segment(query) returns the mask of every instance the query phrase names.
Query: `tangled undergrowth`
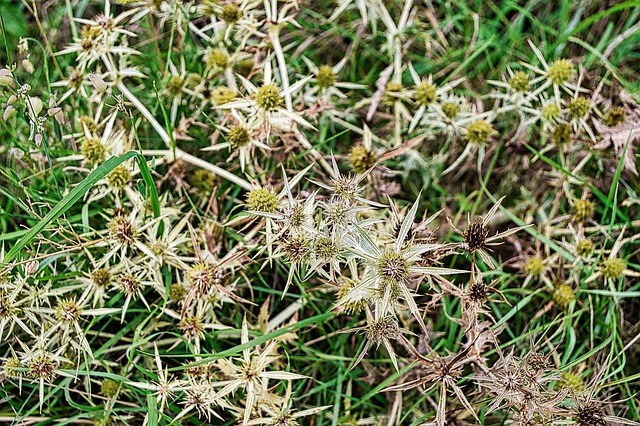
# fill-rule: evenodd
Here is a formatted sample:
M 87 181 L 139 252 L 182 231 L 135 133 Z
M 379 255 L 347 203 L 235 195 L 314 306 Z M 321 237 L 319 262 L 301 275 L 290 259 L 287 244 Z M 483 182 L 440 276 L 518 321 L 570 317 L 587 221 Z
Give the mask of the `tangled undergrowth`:
M 328 1 L 139 0 L 42 2 L 22 0 L 3 12 L 4 51 L 0 82 L 4 102 L 0 173 L 0 358 L 0 420 L 1 424 L 190 425 L 576 425 L 639 424 L 640 296 L 637 145 L 640 134 L 638 83 L 639 8 L 633 1 L 607 6 L 605 2 L 529 2 L 525 8 L 510 0 L 471 7 L 470 2 Z

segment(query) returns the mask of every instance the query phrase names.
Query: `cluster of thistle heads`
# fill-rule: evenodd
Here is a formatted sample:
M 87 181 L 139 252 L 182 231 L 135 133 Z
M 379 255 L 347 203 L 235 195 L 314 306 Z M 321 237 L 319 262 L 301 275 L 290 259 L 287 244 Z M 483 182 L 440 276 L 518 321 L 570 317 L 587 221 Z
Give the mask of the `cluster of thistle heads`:
M 333 293 L 331 311 L 360 321 L 355 329 L 365 342 L 350 364 L 352 369 L 369 357 L 387 356 L 399 382 L 386 390 L 397 399 L 387 417 L 374 415 L 356 424 L 395 424 L 403 390 L 439 388 L 434 425 L 457 424 L 481 416 L 503 415 L 517 425 L 569 423 L 579 425 L 636 424 L 612 415 L 594 395 L 599 380 L 584 386 L 581 371 L 565 367 L 554 354 L 535 350 L 520 358 L 499 344 L 504 324 L 495 320 L 491 305 L 508 302 L 494 281 L 503 267 L 491 249 L 527 227 L 498 221 L 502 197 L 482 216 L 465 220 L 442 211 L 424 212 L 418 200 L 406 206 L 392 198 L 400 191 L 383 162 L 397 158 L 438 158 L 440 176 L 470 168 L 502 134 L 508 145 L 538 138 L 544 142 L 531 149 L 540 156 L 557 148 L 574 174 L 587 163 L 570 164 L 571 153 L 612 149 L 627 171 L 636 173 L 622 136 L 633 112 L 633 101 L 621 95 L 615 104 L 602 94 L 607 80 L 585 88 L 587 72 L 569 59 L 549 60 L 531 43 L 532 61 L 502 76 L 482 98 L 469 98 L 470 83 L 463 78 L 438 80 L 427 66 L 404 60 L 411 43 L 400 43 L 419 23 L 414 2 L 344 1 L 325 22 L 340 22 L 344 13 L 360 13 L 362 37 L 387 37 L 380 47 L 389 65 L 371 85 L 349 81 L 348 65 L 358 47 L 347 46 L 334 64 L 299 55 L 305 49 L 288 43 L 300 10 L 297 2 L 253 1 L 105 0 L 101 13 L 74 20 L 74 38 L 45 69 L 59 72 L 44 92 L 34 81 L 34 43 L 22 39 L 14 52 L 17 65 L 0 70 L 0 82 L 7 97 L 3 120 L 13 124 L 22 144 L 9 150 L 11 160 L 36 174 L 50 166 L 48 152 L 54 148 L 68 153 L 56 159 L 70 175 L 84 177 L 133 149 L 147 160 L 127 160 L 110 169 L 85 195 L 77 224 L 61 218 L 24 257 L 4 264 L 0 274 L 0 350 L 4 353 L 2 380 L 21 389 L 24 382 L 37 384 L 40 409 L 55 386 L 78 390 L 91 405 L 96 394 L 103 409 L 92 412 L 97 425 L 136 417 L 113 407 L 134 388 L 155 394 L 162 418 L 185 422 L 192 416 L 219 422 L 233 415 L 242 425 L 298 425 L 328 407 L 295 407 L 292 383 L 310 379 L 281 359 L 297 336 L 293 331 L 251 346 L 250 332 L 264 335 L 295 321 L 304 306 L 299 302 L 270 319 L 268 299 L 257 317 L 251 317 L 251 263 L 262 263 L 262 274 L 276 264 L 287 268 L 287 280 L 277 289 L 283 298 L 298 290 Z M 574 312 L 580 304 L 580 286 L 603 282 L 613 292 L 624 276 L 637 276 L 620 254 L 623 246 L 634 239 L 621 230 L 615 240 L 594 222 L 595 206 L 587 191 L 576 197 L 575 182 L 558 180 L 557 187 L 567 195 L 572 214 L 557 219 L 570 231 L 553 252 L 549 246 L 515 260 L 524 275 L 523 287 L 536 286 L 549 293 L 549 304 L 539 312 Z M 447 297 L 461 301 L 461 315 L 448 318 L 462 329 L 458 353 L 436 352 L 438 333 L 427 319 Z M 146 18 L 171 34 L 170 54 L 159 63 L 161 79 L 138 56 L 147 54 L 140 22 Z M 96 323 L 109 330 L 126 325 L 139 312 L 153 312 L 154 320 L 136 325 L 137 354 L 101 341 Z M 357 141 L 335 158 L 316 147 L 317 126 L 354 134 Z M 139 184 L 144 170 L 163 171 L 168 170 L 158 186 L 171 182 L 154 207 Z M 212 335 L 238 340 L 243 349 L 228 355 L 216 353 L 209 342 Z M 264 166 L 274 157 L 283 162 L 301 156 L 309 166 L 293 173 Z M 244 212 L 228 216 L 220 212 L 225 199 L 244 207 Z M 243 311 L 241 326 L 223 315 L 235 308 Z M 229 184 L 247 192 L 243 202 L 230 193 Z M 245 234 L 242 240 L 228 239 L 228 229 Z M 362 121 L 377 122 L 382 131 L 371 131 Z M 93 207 L 102 209 L 96 218 L 86 213 Z M 196 138 L 208 140 L 206 146 L 193 145 Z M 171 358 L 179 346 L 184 358 Z M 438 140 L 437 151 L 424 145 Z

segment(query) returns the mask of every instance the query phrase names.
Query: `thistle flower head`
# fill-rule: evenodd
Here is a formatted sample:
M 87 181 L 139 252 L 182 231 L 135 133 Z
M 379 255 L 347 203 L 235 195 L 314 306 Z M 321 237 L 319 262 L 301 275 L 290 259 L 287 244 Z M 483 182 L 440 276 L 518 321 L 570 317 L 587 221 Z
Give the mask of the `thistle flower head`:
M 378 346 L 386 339 L 393 339 L 399 334 L 399 327 L 396 319 L 390 316 L 386 316 L 378 320 L 369 320 L 366 330 L 366 337 Z
M 562 146 L 568 144 L 572 139 L 572 131 L 570 126 L 566 124 L 557 124 L 554 129 L 552 133 L 552 137 L 553 143 L 557 146 Z
M 191 314 L 188 314 L 180 321 L 179 325 L 179 329 L 188 340 L 194 339 L 201 336 L 204 331 L 204 325 L 200 316 Z
M 28 375 L 36 379 L 43 379 L 46 381 L 52 381 L 55 376 L 55 369 L 56 367 L 54 361 L 50 356 L 46 354 L 42 354 L 33 358 L 28 365 Z
M 258 90 L 255 96 L 256 102 L 258 106 L 266 111 L 273 111 L 282 106 L 283 102 L 283 99 L 280 94 L 278 89 L 272 85 L 262 85 Z
M 139 235 L 139 232 L 134 224 L 130 220 L 128 217 L 116 216 L 107 223 L 107 228 L 109 231 L 109 238 L 117 241 L 122 244 L 133 245 L 136 241 Z
M 481 144 L 487 142 L 491 136 L 494 132 L 493 127 L 487 122 L 483 120 L 479 120 L 470 124 L 467 129 L 466 139 L 472 143 Z
M 93 271 L 90 276 L 92 282 L 95 286 L 104 288 L 110 284 L 111 279 L 111 275 L 107 269 L 103 268 L 100 268 Z
M 335 83 L 335 74 L 332 68 L 328 65 L 324 65 L 319 67 L 316 77 L 316 82 L 320 88 L 325 89 L 332 87 Z
M 357 300 L 351 300 L 343 305 L 346 313 L 351 314 L 355 314 L 359 313 L 363 311 L 367 305 L 367 302 L 365 298 Z M 341 301 L 359 282 L 351 279 L 344 278 L 342 284 L 339 289 L 336 296 L 337 301 Z
M 625 121 L 626 117 L 626 110 L 622 107 L 615 107 L 608 111 L 603 121 L 605 125 L 609 127 L 613 127 Z
M 593 251 L 595 246 L 593 242 L 592 241 L 588 239 L 584 239 L 584 240 L 579 241 L 576 247 L 576 250 L 579 256 L 584 257 L 590 256 Z
M 364 145 L 359 145 L 352 148 L 349 154 L 349 163 L 353 170 L 359 173 L 363 173 L 375 165 L 377 161 L 377 157 L 373 151 L 367 149 Z
M 173 96 L 177 96 L 181 93 L 183 88 L 185 84 L 185 79 L 178 75 L 171 75 L 168 80 L 166 87 L 166 92 Z
M 171 286 L 168 297 L 171 302 L 177 303 L 182 302 L 187 294 L 187 289 L 182 285 L 174 283 Z
M 224 50 L 220 49 L 211 49 L 205 57 L 205 62 L 208 68 L 214 69 L 215 68 L 221 68 L 223 69 L 228 67 L 229 63 L 229 56 Z
M 251 138 L 249 132 L 245 127 L 239 125 L 233 127 L 229 129 L 227 136 L 227 140 L 231 146 L 231 147 L 235 148 L 242 147 L 246 145 L 250 142 Z
M 622 277 L 626 266 L 626 262 L 622 259 L 615 257 L 611 257 L 613 258 L 608 258 L 603 261 L 601 270 L 604 277 L 610 279 L 618 279 Z
M 227 103 L 231 102 L 236 99 L 238 93 L 234 90 L 225 86 L 221 86 L 214 89 L 211 93 L 211 99 L 214 105 L 217 106 L 223 105 Z
M 479 217 L 472 222 L 468 226 L 463 233 L 464 243 L 468 251 L 473 252 L 481 248 L 485 243 L 490 231 L 485 225 L 483 221 Z
M 415 93 L 416 102 L 420 105 L 425 106 L 434 103 L 438 98 L 437 91 L 437 87 L 433 84 L 428 82 L 424 82 L 416 86 Z
M 244 59 L 235 63 L 233 67 L 236 73 L 244 77 L 248 77 L 250 75 L 254 68 L 254 63 L 252 60 L 248 59 Z
M 409 271 L 410 267 L 409 263 L 405 257 L 400 253 L 388 250 L 390 251 L 385 251 L 377 262 L 377 271 L 379 276 L 383 282 L 397 283 L 407 281 L 410 275 Z
M 581 392 L 584 388 L 584 384 L 582 379 L 580 375 L 570 372 L 564 372 L 561 376 L 565 383 L 565 385 L 572 389 L 575 392 Z
M 77 321 L 80 316 L 82 312 L 80 307 L 75 300 L 67 299 L 68 300 L 59 301 L 55 311 L 56 319 L 61 322 L 68 324 Z
M 574 415 L 576 420 L 575 425 L 578 426 L 606 426 L 607 423 L 605 419 L 606 415 L 604 409 L 595 402 L 592 402 L 576 407 Z
M 225 22 L 229 24 L 235 23 L 241 19 L 244 13 L 240 9 L 237 4 L 233 3 L 228 3 L 223 6 L 220 14 L 220 18 Z
M 441 106 L 443 112 L 446 117 L 451 120 L 455 120 L 457 117 L 460 111 L 460 107 L 457 103 L 453 102 L 444 102 Z
M 550 64 L 546 74 L 547 79 L 551 81 L 553 84 L 560 85 L 564 84 L 573 74 L 574 70 L 574 66 L 572 62 L 566 59 L 557 60 Z
M 24 372 L 15 370 L 19 368 L 24 368 L 24 366 L 18 357 L 14 356 L 9 358 L 3 363 L 2 372 L 5 376 L 12 378 L 18 378 L 22 376 Z
M 530 91 L 530 83 L 528 75 L 523 71 L 518 71 L 509 79 L 508 84 L 514 91 L 522 93 Z
M 208 294 L 213 286 L 217 283 L 216 271 L 210 264 L 201 262 L 193 265 L 186 273 L 186 281 L 201 295 Z
M 314 241 L 313 248 L 314 254 L 319 258 L 327 261 L 334 258 L 339 254 L 339 250 L 335 242 L 331 238 L 325 237 L 320 237 Z
M 573 216 L 574 220 L 579 221 L 583 221 L 587 219 L 591 218 L 594 212 L 594 208 L 593 204 L 590 200 L 584 199 L 576 200 L 573 206 Z
M 124 164 L 120 164 L 113 169 L 107 176 L 107 182 L 110 187 L 117 190 L 122 189 L 128 185 L 132 178 L 132 174 L 128 167 Z
M 291 262 L 300 262 L 305 261 L 308 259 L 311 252 L 311 241 L 301 234 L 296 236 L 290 236 L 284 239 L 282 246 L 287 259 Z
M 80 148 L 80 153 L 89 163 L 94 164 L 104 161 L 106 154 L 106 148 L 99 139 L 95 138 L 86 138 L 83 142 Z
M 524 267 L 525 273 L 530 276 L 536 277 L 542 274 L 545 266 L 543 260 L 538 257 L 533 257 L 528 259 Z
M 557 120 L 560 116 L 560 108 L 556 103 L 550 102 L 543 106 L 542 111 L 542 117 L 547 120 L 552 121 L 553 121 Z
M 191 175 L 189 179 L 189 183 L 195 188 L 201 191 L 208 191 L 212 189 L 215 185 L 216 181 L 216 176 L 211 171 L 204 169 L 198 169 Z
M 570 102 L 568 106 L 568 113 L 571 118 L 576 119 L 585 117 L 589 112 L 591 108 L 591 103 L 587 98 L 583 97 L 578 97 Z
M 249 210 L 260 212 L 269 213 L 275 213 L 278 207 L 278 197 L 273 192 L 263 188 L 259 188 L 253 190 L 248 193 L 247 198 L 247 206 Z
M 575 300 L 575 294 L 573 290 L 570 285 L 564 284 L 557 284 L 553 296 L 554 301 L 561 307 L 566 307 Z
M 128 296 L 131 296 L 139 293 L 142 288 L 142 284 L 138 278 L 132 274 L 128 273 L 126 274 L 122 274 L 118 277 L 117 282 L 123 293 Z

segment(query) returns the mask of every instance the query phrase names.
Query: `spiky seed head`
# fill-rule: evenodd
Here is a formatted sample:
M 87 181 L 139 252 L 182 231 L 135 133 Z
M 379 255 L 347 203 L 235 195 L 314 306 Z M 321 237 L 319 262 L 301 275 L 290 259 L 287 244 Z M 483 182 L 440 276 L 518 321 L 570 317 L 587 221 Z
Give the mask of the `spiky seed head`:
M 4 320 L 13 316 L 17 313 L 17 309 L 12 304 L 8 294 L 4 291 L 0 291 L 0 320 Z
M 247 206 L 249 210 L 260 212 L 269 213 L 275 213 L 278 207 L 278 197 L 273 192 L 263 188 L 259 188 L 249 192 L 247 196 Z
M 480 218 L 476 218 L 473 222 L 470 223 L 463 233 L 464 243 L 465 247 L 469 252 L 473 252 L 481 248 L 485 243 L 490 231 L 484 224 L 484 223 Z
M 602 273 L 605 278 L 612 279 L 618 279 L 622 277 L 626 268 L 626 262 L 622 259 L 616 257 L 612 257 L 604 260 L 602 264 Z
M 227 136 L 227 140 L 231 146 L 231 147 L 236 148 L 242 147 L 246 145 L 250 142 L 251 138 L 249 132 L 245 127 L 239 125 L 233 127 L 229 129 Z
M 472 143 L 481 144 L 487 142 L 491 136 L 494 132 L 493 127 L 487 122 L 483 120 L 479 120 L 470 124 L 467 129 L 466 140 Z
M 294 416 L 294 414 L 290 412 L 287 413 L 283 414 L 282 414 L 276 418 L 275 418 L 271 424 L 273 426 L 299 426 L 299 423 Z
M 104 161 L 106 154 L 106 148 L 99 139 L 95 138 L 87 138 L 82 142 L 80 149 L 81 154 L 89 163 L 94 164 Z
M 228 3 L 223 6 L 221 11 L 220 18 L 225 22 L 229 24 L 235 23 L 241 19 L 244 13 L 240 9 L 237 4 L 233 3 Z
M 185 79 L 178 75 L 171 75 L 166 85 L 166 90 L 169 94 L 173 96 L 177 96 L 181 93 L 185 83 Z
M 592 254 L 593 251 L 595 247 L 594 243 L 590 240 L 589 239 L 585 239 L 580 241 L 579 241 L 576 247 L 576 250 L 579 256 L 583 257 L 587 257 Z
M 107 269 L 103 268 L 99 268 L 92 272 L 90 277 L 92 282 L 95 286 L 103 288 L 110 284 L 111 279 L 111 275 Z
M 358 173 L 363 173 L 375 165 L 378 159 L 375 153 L 369 150 L 363 145 L 359 145 L 352 148 L 349 154 L 349 163 L 352 169 Z
M 55 314 L 57 320 L 63 323 L 69 324 L 74 322 L 78 320 L 82 312 L 80 307 L 75 300 L 64 300 L 57 303 Z
M 299 203 L 295 203 L 294 205 L 287 209 L 285 214 L 288 222 L 290 226 L 294 229 L 299 229 L 307 222 L 308 216 L 305 210 L 303 205 Z
M 120 164 L 113 169 L 107 176 L 107 181 L 109 186 L 114 189 L 118 190 L 122 189 L 128 185 L 132 178 L 131 172 L 128 167 L 124 164 Z
M 509 79 L 508 84 L 514 91 L 522 93 L 530 91 L 530 84 L 528 75 L 523 71 L 518 71 Z
M 88 130 L 92 132 L 96 130 L 97 129 L 97 125 L 93 119 L 94 118 L 84 115 L 79 118 L 79 120 L 80 124 L 87 127 Z
M 458 115 L 460 110 L 460 106 L 457 103 L 453 102 L 444 102 L 441 106 L 442 110 L 444 114 L 448 119 L 452 120 L 456 119 Z
M 300 234 L 292 237 L 291 236 L 284 239 L 283 244 L 283 248 L 287 259 L 291 262 L 302 262 L 308 260 L 309 256 L 311 252 L 311 241 Z
M 356 314 L 361 312 L 366 308 L 367 302 L 364 298 L 359 300 L 351 300 L 344 305 L 344 309 L 347 314 Z M 337 300 L 338 301 L 342 300 L 348 293 L 351 290 L 357 285 L 359 284 L 359 282 L 351 279 L 344 278 L 342 284 L 339 289 L 336 296 Z
M 561 376 L 564 381 L 565 386 L 571 388 L 575 392 L 581 392 L 584 388 L 584 384 L 582 379 L 580 375 L 570 372 L 564 372 Z
M 258 90 L 255 96 L 256 102 L 259 107 L 267 111 L 273 111 L 277 109 L 282 106 L 283 100 L 280 95 L 279 91 L 275 86 L 271 85 L 262 85 Z
M 357 196 L 359 188 L 355 179 L 351 177 L 346 177 L 341 175 L 336 178 L 332 179 L 333 185 L 332 190 L 334 195 L 344 200 L 350 201 L 354 200 Z
M 190 88 L 194 88 L 200 84 L 201 83 L 203 79 L 201 75 L 197 73 L 189 73 L 186 78 L 184 84 L 186 87 Z
M 587 98 L 583 97 L 578 97 L 569 103 L 568 108 L 568 113 L 571 118 L 576 119 L 582 118 L 586 116 L 589 112 L 591 108 L 591 103 Z
M 83 50 L 87 52 L 92 50 L 93 49 L 95 44 L 92 38 L 83 38 L 80 43 Z
M 390 250 L 383 253 L 381 257 L 377 262 L 377 269 L 379 277 L 381 278 L 383 282 L 392 283 L 404 283 L 409 279 L 410 273 L 410 266 L 408 260 L 400 253 Z
M 209 294 L 212 288 L 216 283 L 215 269 L 210 264 L 201 262 L 203 263 L 195 263 L 186 273 L 186 280 L 200 295 Z
M 342 226 L 346 225 L 348 220 L 349 214 L 350 206 L 348 202 L 344 200 L 332 200 L 327 206 L 325 213 L 327 218 L 329 222 L 337 226 Z
M 574 301 L 576 297 L 574 291 L 570 285 L 564 284 L 557 284 L 553 296 L 554 301 L 561 307 L 567 307 L 570 303 Z
M 2 372 L 5 376 L 12 378 L 20 378 L 24 372 L 15 370 L 19 368 L 24 368 L 24 366 L 18 357 L 14 356 L 9 358 L 3 363 Z
M 424 106 L 429 105 L 435 102 L 438 98 L 437 92 L 437 88 L 433 83 L 424 82 L 416 86 L 415 92 L 416 90 L 416 101 L 419 105 Z
M 208 68 L 212 69 L 219 68 L 223 69 L 228 67 L 229 63 L 229 56 L 224 50 L 220 49 L 211 49 L 205 57 L 205 62 Z
M 609 127 L 613 127 L 625 121 L 626 117 L 626 110 L 622 107 L 615 107 L 608 111 L 603 121 L 605 125 Z
M 187 294 L 187 290 L 183 285 L 177 284 L 172 284 L 169 293 L 168 297 L 171 302 L 177 303 L 182 302 Z
M 536 277 L 541 275 L 544 270 L 545 266 L 543 260 L 538 257 L 532 257 L 526 261 L 524 268 L 526 274 L 530 276 Z
M 559 106 L 555 103 L 551 102 L 552 103 L 547 103 L 542 109 L 542 117 L 547 120 L 549 121 L 553 121 L 557 120 L 560 116 L 561 111 Z
M 331 66 L 326 65 L 322 65 L 318 70 L 316 77 L 316 81 L 318 85 L 321 89 L 326 89 L 332 87 L 335 83 L 335 75 Z
M 107 228 L 109 232 L 109 238 L 117 241 L 122 244 L 129 245 L 133 245 L 136 241 L 139 235 L 139 232 L 134 224 L 127 217 L 115 216 L 107 224 Z
M 591 218 L 594 212 L 594 208 L 593 204 L 590 200 L 584 199 L 576 200 L 573 206 L 573 216 L 574 220 L 580 222 Z
M 215 186 L 216 178 L 215 174 L 205 169 L 198 169 L 191 175 L 189 179 L 189 183 L 195 188 L 201 191 L 209 191 Z
M 394 339 L 399 332 L 398 324 L 396 319 L 390 316 L 386 316 L 378 320 L 372 320 L 368 322 L 366 333 L 367 338 L 378 346 L 386 339 Z
M 607 423 L 605 419 L 606 415 L 604 409 L 595 402 L 591 402 L 584 405 L 576 407 L 575 414 L 576 426 L 606 426 Z
M 390 106 L 394 104 L 395 102 L 399 100 L 396 95 L 403 91 L 404 87 L 399 83 L 392 82 L 388 82 L 385 88 L 385 91 L 381 101 L 382 105 Z
M 55 364 L 52 358 L 46 354 L 44 354 L 36 357 L 29 362 L 28 369 L 28 375 L 36 379 L 43 379 L 47 381 L 51 381 L 55 376 Z
M 246 78 L 250 75 L 253 70 L 255 65 L 253 61 L 249 59 L 245 59 L 235 63 L 233 67 L 236 73 Z
M 562 146 L 568 144 L 572 139 L 572 131 L 570 126 L 566 124 L 557 124 L 554 129 L 552 133 L 552 137 L 553 143 L 557 146 Z
M 107 398 L 111 398 L 116 395 L 120 387 L 119 382 L 108 378 L 105 378 L 101 383 L 100 393 Z
M 125 295 L 130 296 L 134 295 L 140 292 L 142 288 L 142 284 L 139 279 L 132 274 L 128 273 L 126 274 L 122 274 L 118 277 L 117 281 L 119 286 Z
M 320 259 L 327 261 L 334 258 L 338 255 L 339 251 L 337 246 L 334 241 L 330 238 L 326 237 L 322 237 L 315 240 L 313 248 L 315 255 Z
M 210 97 L 211 95 L 211 100 L 215 106 L 218 106 L 226 104 L 235 100 L 237 96 L 237 92 L 234 90 L 225 86 L 221 86 L 216 88 L 211 92 Z
M 548 356 L 542 353 L 533 351 L 528 353 L 524 359 L 524 363 L 529 369 L 529 373 L 533 376 L 537 376 L 542 373 L 551 368 L 551 364 Z
M 467 292 L 468 297 L 472 302 L 477 304 L 481 303 L 485 301 L 487 297 L 489 289 L 482 277 L 480 277 L 472 282 L 471 283 Z
M 574 66 L 572 62 L 566 59 L 561 59 L 553 62 L 549 67 L 546 74 L 547 79 L 551 81 L 553 84 L 560 85 L 564 84 L 574 73 Z
M 180 321 L 179 326 L 180 330 L 186 338 L 190 340 L 195 338 L 201 335 L 204 331 L 204 325 L 200 316 L 188 314 Z

